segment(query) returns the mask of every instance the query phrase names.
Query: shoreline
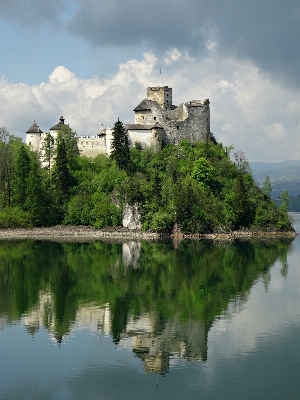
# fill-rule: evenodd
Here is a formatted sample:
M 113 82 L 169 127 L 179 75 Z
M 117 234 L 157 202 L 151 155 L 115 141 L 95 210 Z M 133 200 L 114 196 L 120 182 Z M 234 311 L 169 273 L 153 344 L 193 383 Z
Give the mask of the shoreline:
M 294 238 L 298 235 L 295 231 L 287 232 L 280 232 L 254 231 L 246 230 L 234 231 L 227 233 L 215 233 L 201 234 L 197 233 L 189 234 L 178 232 L 171 234 L 131 230 L 120 227 L 114 227 L 99 229 L 93 227 L 85 226 L 57 225 L 59 226 L 35 228 L 16 228 L 0 229 L 0 240 L 5 240 L 9 239 L 13 240 L 22 239 L 50 240 L 73 241 L 89 241 L 105 239 L 140 240 L 154 241 L 153 240 L 169 239 L 177 241 L 186 240 L 203 240 L 230 241 L 236 239 L 263 239 L 286 238 Z

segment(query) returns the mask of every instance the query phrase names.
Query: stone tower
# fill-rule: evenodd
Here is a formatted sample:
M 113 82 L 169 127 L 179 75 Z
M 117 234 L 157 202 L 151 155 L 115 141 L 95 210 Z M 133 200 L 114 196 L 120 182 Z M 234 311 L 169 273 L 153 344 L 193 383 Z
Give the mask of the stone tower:
M 172 89 L 167 86 L 162 86 L 164 87 L 148 87 L 147 90 L 147 99 L 150 100 L 157 102 L 160 106 L 162 110 L 166 111 L 172 109 Z
M 134 109 L 135 115 L 135 124 L 129 124 L 125 125 L 132 144 L 136 142 L 144 143 L 151 147 L 153 140 L 153 135 L 151 136 L 152 129 L 158 126 L 160 127 L 158 138 L 161 143 L 168 144 L 177 144 L 186 138 L 192 143 L 206 140 L 210 132 L 210 104 L 209 99 L 199 100 L 191 100 L 176 106 L 172 104 L 172 89 L 167 86 L 161 87 L 147 87 L 147 99 L 145 99 Z

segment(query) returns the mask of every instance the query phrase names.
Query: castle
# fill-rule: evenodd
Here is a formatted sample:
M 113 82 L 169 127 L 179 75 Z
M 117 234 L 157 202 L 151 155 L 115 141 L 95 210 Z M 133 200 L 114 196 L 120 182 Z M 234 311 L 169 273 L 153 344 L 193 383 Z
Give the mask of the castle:
M 130 145 L 133 146 L 137 141 L 141 144 L 143 148 L 150 147 L 159 147 L 163 144 L 176 144 L 184 139 L 188 139 L 193 143 L 197 141 L 203 141 L 210 132 L 210 104 L 208 99 L 202 100 L 193 100 L 183 103 L 178 106 L 172 105 L 172 89 L 167 86 L 161 87 L 147 87 L 147 99 L 145 99 L 133 110 L 135 113 L 135 124 L 125 124 Z M 85 155 L 93 158 L 99 154 L 111 154 L 112 129 L 108 128 L 106 129 L 101 129 L 99 133 L 94 136 L 83 135 L 78 137 L 78 147 L 81 155 Z M 41 152 L 46 134 L 41 131 L 38 125 L 35 123 L 30 127 L 26 133 L 26 144 L 30 145 L 34 150 Z M 49 130 L 51 134 L 55 139 L 64 122 L 64 118 L 61 116 L 58 123 Z

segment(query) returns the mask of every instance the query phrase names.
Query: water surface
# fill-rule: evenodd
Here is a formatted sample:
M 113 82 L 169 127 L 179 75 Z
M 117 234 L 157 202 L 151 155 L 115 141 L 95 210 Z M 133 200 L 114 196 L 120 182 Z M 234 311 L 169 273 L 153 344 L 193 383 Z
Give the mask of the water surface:
M 28 240 L 0 242 L 0 399 L 7 399 L 227 399 L 295 399 L 299 397 L 300 339 L 300 241 L 298 236 L 293 240 L 237 241 L 230 243 L 195 242 L 167 243 L 126 242 L 60 243 Z M 300 231 L 300 215 L 294 212 L 294 227 Z

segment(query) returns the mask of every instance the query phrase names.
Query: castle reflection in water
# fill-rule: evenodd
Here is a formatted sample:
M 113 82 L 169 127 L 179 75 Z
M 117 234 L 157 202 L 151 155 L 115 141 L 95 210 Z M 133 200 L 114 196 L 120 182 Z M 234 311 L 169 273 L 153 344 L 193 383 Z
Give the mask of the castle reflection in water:
M 164 324 L 160 323 L 154 314 L 147 314 L 136 317 L 130 316 L 118 346 L 131 349 L 137 357 L 143 361 L 146 372 L 166 373 L 169 369 L 170 358 L 174 356 L 189 360 L 199 360 L 206 361 L 207 355 L 207 336 L 208 330 L 203 322 L 195 321 L 181 322 L 175 317 Z M 75 319 L 69 328 L 69 332 L 62 337 L 56 330 L 56 318 L 50 292 L 40 292 L 39 297 L 38 306 L 29 312 L 24 316 L 23 321 L 27 331 L 30 335 L 34 336 L 40 327 L 46 327 L 51 339 L 59 344 L 64 340 L 68 340 L 69 333 L 82 329 L 88 330 L 91 332 L 97 332 L 98 336 L 103 335 L 110 336 L 112 323 L 110 305 L 106 304 L 102 306 L 98 306 L 94 304 L 83 305 L 78 308 Z

